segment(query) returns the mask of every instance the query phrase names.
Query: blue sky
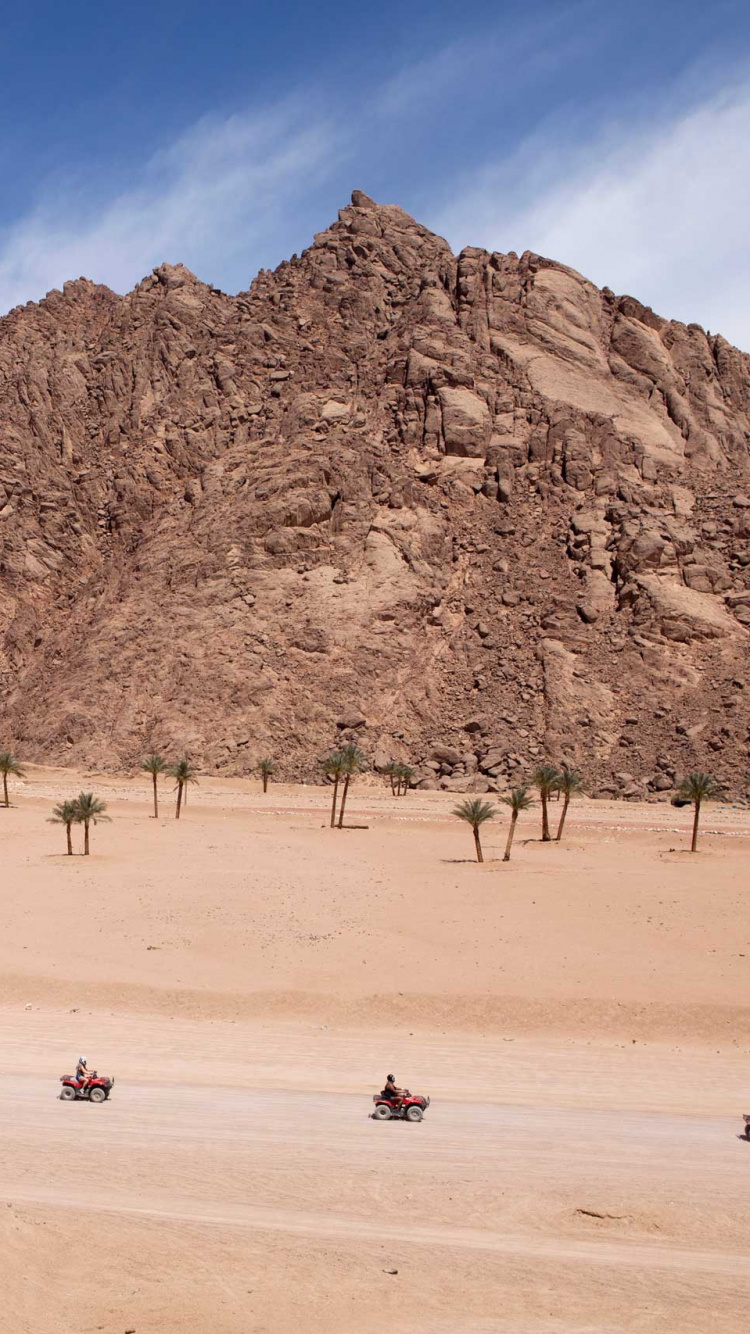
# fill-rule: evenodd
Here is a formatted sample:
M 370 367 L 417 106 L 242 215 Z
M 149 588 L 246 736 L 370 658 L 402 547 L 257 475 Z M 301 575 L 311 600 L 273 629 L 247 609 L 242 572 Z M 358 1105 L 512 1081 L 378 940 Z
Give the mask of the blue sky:
M 124 292 L 161 260 L 183 261 L 201 277 L 233 292 L 246 287 L 256 272 L 301 249 L 332 220 L 355 186 L 404 207 L 459 248 L 472 243 L 500 250 L 534 249 L 580 269 L 600 285 L 632 293 L 666 315 L 700 323 L 750 350 L 750 27 L 747 0 L 629 0 L 525 0 L 404 0 L 359 7 L 330 3 L 133 0 L 126 6 L 28 2 L 5 21 L 0 49 L 0 312 L 83 273 Z

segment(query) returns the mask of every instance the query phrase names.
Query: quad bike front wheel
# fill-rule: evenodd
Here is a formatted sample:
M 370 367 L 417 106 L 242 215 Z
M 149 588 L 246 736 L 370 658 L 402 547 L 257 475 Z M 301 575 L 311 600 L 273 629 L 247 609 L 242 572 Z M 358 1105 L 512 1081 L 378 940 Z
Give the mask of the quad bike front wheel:
M 406 1109 L 406 1119 L 411 1122 L 421 1122 L 423 1118 L 423 1114 L 422 1109 L 417 1106 L 411 1106 Z
M 382 1121 L 387 1119 L 391 1119 L 391 1112 L 389 1108 L 383 1104 L 377 1104 L 373 1113 L 373 1119 Z
M 89 1101 L 96 1103 L 102 1103 L 106 1098 L 106 1094 L 105 1090 L 99 1087 L 94 1087 L 89 1094 Z
M 70 1101 L 75 1100 L 76 1094 L 75 1090 L 71 1086 L 65 1085 L 61 1088 L 60 1099 L 66 1101 Z

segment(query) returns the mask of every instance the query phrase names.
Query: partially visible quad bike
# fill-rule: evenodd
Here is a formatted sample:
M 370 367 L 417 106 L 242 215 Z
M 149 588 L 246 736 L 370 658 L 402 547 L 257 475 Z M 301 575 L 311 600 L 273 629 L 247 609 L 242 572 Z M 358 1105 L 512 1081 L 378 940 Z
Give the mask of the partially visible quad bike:
M 422 1121 L 424 1113 L 430 1104 L 430 1098 L 412 1094 L 406 1089 L 400 1106 L 397 1101 L 383 1092 L 373 1096 L 374 1108 L 372 1115 L 373 1119 L 380 1121 L 395 1119 L 404 1119 L 411 1122 L 418 1122 Z
M 60 1096 L 61 1100 L 67 1101 L 80 1100 L 87 1100 L 93 1103 L 101 1103 L 108 1099 L 110 1095 L 115 1082 L 114 1078 L 99 1076 L 95 1070 L 90 1076 L 86 1084 L 76 1081 L 75 1076 L 63 1076 L 60 1081 L 62 1086 Z
M 750 1114 L 744 1114 L 743 1118 L 745 1125 L 745 1136 L 750 1142 Z

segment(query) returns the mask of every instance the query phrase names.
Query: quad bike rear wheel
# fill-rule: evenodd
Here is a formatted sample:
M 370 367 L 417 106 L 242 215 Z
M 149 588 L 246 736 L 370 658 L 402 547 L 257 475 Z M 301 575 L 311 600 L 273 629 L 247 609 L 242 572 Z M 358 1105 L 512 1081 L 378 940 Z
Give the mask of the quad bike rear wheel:
M 67 1085 L 64 1085 L 61 1090 L 60 1096 L 61 1100 L 68 1101 L 75 1100 L 76 1094 L 75 1090 L 71 1087 Z
M 391 1111 L 385 1104 L 377 1104 L 373 1113 L 373 1119 L 382 1120 L 391 1119 Z
M 106 1098 L 106 1091 L 100 1087 L 94 1087 L 89 1094 L 89 1101 L 96 1103 L 102 1103 Z
M 414 1105 L 406 1108 L 406 1119 L 411 1122 L 421 1122 L 423 1118 L 423 1113 L 420 1107 Z

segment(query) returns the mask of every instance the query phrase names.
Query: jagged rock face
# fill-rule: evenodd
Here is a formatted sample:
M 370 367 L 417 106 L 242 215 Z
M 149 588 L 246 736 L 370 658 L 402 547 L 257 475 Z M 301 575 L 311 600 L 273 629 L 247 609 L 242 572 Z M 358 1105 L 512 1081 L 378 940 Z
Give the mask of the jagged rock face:
M 311 776 L 321 751 L 350 733 L 379 761 L 408 757 L 424 783 L 491 791 L 545 758 L 574 761 L 603 789 L 669 791 L 670 775 L 700 764 L 744 790 L 750 708 L 750 358 L 697 327 L 672 323 L 548 260 L 469 249 L 459 255 L 396 207 L 380 207 L 356 191 L 352 203 L 312 247 L 234 298 L 203 285 L 181 266 L 162 266 L 124 298 L 82 279 L 0 320 L 0 738 L 28 759 L 124 766 L 149 749 L 185 750 L 204 767 L 244 773 L 261 754 L 273 754 L 287 776 Z

